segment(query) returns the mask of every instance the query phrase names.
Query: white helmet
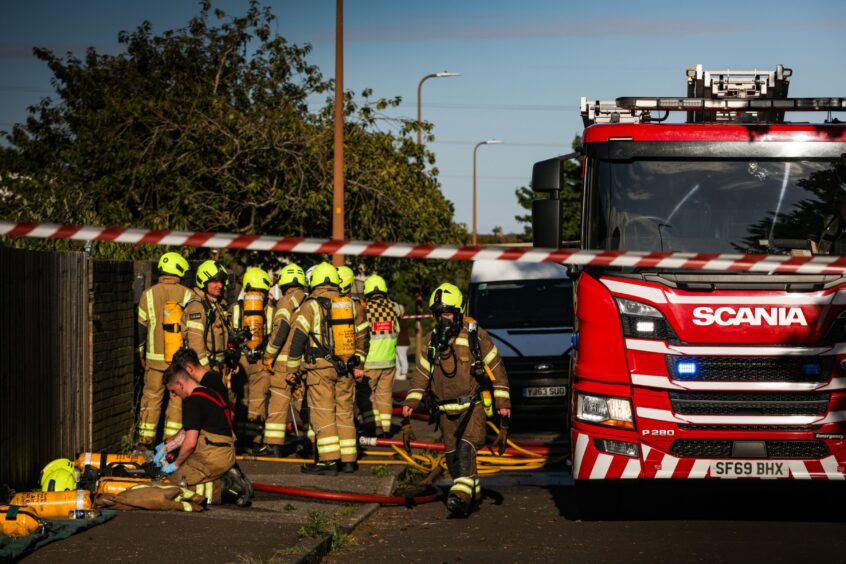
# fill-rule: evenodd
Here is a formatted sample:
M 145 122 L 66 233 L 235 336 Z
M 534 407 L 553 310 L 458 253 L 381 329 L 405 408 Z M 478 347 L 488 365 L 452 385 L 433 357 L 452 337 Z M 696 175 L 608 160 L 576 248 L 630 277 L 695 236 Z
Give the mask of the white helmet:
M 305 273 L 306 285 L 309 289 L 310 288 L 312 271 L 313 272 L 317 265 L 313 265 L 307 269 Z

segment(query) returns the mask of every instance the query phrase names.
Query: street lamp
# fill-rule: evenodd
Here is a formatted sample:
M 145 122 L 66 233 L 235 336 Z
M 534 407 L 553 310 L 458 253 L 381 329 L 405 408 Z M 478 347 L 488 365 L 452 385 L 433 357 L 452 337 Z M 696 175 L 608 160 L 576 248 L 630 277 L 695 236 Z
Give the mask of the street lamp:
M 447 71 L 439 72 L 425 75 L 420 81 L 418 85 L 417 106 L 417 141 L 418 145 L 422 144 L 422 123 L 421 100 L 422 87 L 424 82 L 428 79 L 433 78 L 450 77 L 461 76 L 461 74 Z
M 503 140 L 493 139 L 489 139 L 476 144 L 473 151 L 473 183 L 472 206 L 472 245 L 477 245 L 477 192 L 476 171 L 477 151 L 480 146 L 494 144 L 502 144 Z

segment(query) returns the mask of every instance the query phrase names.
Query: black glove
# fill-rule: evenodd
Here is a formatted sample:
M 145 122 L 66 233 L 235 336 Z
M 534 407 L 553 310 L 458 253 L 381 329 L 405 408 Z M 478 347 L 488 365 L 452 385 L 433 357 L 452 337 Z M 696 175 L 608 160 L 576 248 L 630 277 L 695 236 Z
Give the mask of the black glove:
M 498 446 L 498 455 L 501 456 L 505 453 L 507 447 L 508 431 L 510 424 L 510 417 L 501 417 L 499 433 L 494 441 L 493 446 Z
M 224 352 L 224 364 L 231 369 L 233 369 L 238 366 L 240 359 L 241 354 L 239 350 L 231 347 L 228 347 Z

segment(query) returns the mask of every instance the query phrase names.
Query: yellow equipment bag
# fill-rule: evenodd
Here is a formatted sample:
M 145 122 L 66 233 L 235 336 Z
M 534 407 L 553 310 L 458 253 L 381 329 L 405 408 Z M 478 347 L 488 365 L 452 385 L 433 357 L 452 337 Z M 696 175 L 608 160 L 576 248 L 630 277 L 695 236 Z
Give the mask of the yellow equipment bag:
M 352 297 L 348 296 L 338 296 L 331 299 L 329 325 L 331 329 L 332 348 L 332 353 L 343 361 L 347 361 L 355 355 L 355 322 L 354 307 Z
M 105 477 L 99 479 L 95 494 L 118 494 L 137 485 L 151 482 L 150 478 L 113 477 Z
M 22 492 L 15 495 L 10 501 L 10 505 L 25 506 L 38 517 L 45 519 L 67 519 L 69 511 L 76 510 L 87 510 L 92 508 L 90 492 L 86 490 L 77 490 L 73 491 L 35 492 Z
M 164 304 L 163 334 L 164 336 L 164 361 L 170 363 L 174 354 L 183 347 L 183 336 L 180 325 L 183 312 L 183 307 L 177 302 L 169 301 Z
M 263 293 L 256 291 L 245 292 L 243 303 L 243 308 L 242 327 L 250 328 L 251 334 L 251 339 L 245 344 L 249 349 L 254 351 L 261 347 L 264 340 L 265 332 L 264 303 Z
M 126 464 L 140 467 L 146 462 L 145 455 L 119 454 L 98 453 L 90 452 L 84 452 L 79 455 L 74 464 L 81 472 L 88 465 L 93 466 L 99 469 L 103 469 L 112 464 Z
M 36 532 L 43 524 L 29 508 L 23 507 L 4 505 L 0 505 L 0 531 L 2 531 L 2 536 L 17 537 L 22 537 Z M 63 518 L 67 518 L 66 514 Z

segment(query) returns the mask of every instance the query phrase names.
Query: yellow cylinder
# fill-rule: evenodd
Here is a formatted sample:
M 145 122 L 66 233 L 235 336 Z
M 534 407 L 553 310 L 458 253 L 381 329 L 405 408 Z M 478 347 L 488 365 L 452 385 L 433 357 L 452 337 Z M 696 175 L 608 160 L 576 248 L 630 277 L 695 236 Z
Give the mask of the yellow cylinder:
M 172 361 L 173 356 L 183 345 L 183 337 L 180 324 L 183 311 L 182 306 L 178 303 L 173 301 L 169 301 L 164 304 L 163 334 L 164 338 L 164 360 L 169 363 Z
M 345 361 L 349 360 L 355 353 L 355 325 L 353 305 L 352 299 L 348 296 L 337 297 L 332 299 L 331 304 L 330 322 L 334 349 L 333 354 Z
M 2 531 L 2 536 L 17 537 L 25 536 L 34 533 L 42 523 L 36 517 L 33 512 L 29 511 L 25 508 L 20 508 L 15 516 L 9 505 L 0 505 L 0 531 Z
M 118 454 L 109 454 L 88 452 L 84 452 L 79 455 L 74 464 L 79 470 L 83 470 L 85 466 L 90 465 L 99 469 L 110 464 L 118 463 L 127 464 L 134 464 L 140 466 L 146 462 L 144 455 Z
M 257 350 L 263 342 L 265 329 L 264 324 L 264 302 L 262 293 L 254 291 L 245 292 L 243 303 L 243 327 L 249 328 L 251 332 L 251 338 L 246 344 L 250 350 Z
M 113 477 L 109 477 L 105 478 L 100 478 L 97 485 L 96 494 L 118 494 L 141 483 L 149 483 L 151 480 L 147 478 Z
M 86 510 L 92 508 L 90 492 L 86 490 L 75 490 L 73 491 L 41 492 L 22 492 L 15 495 L 10 501 L 11 505 L 25 506 L 38 517 L 45 519 L 66 519 L 70 510 Z

